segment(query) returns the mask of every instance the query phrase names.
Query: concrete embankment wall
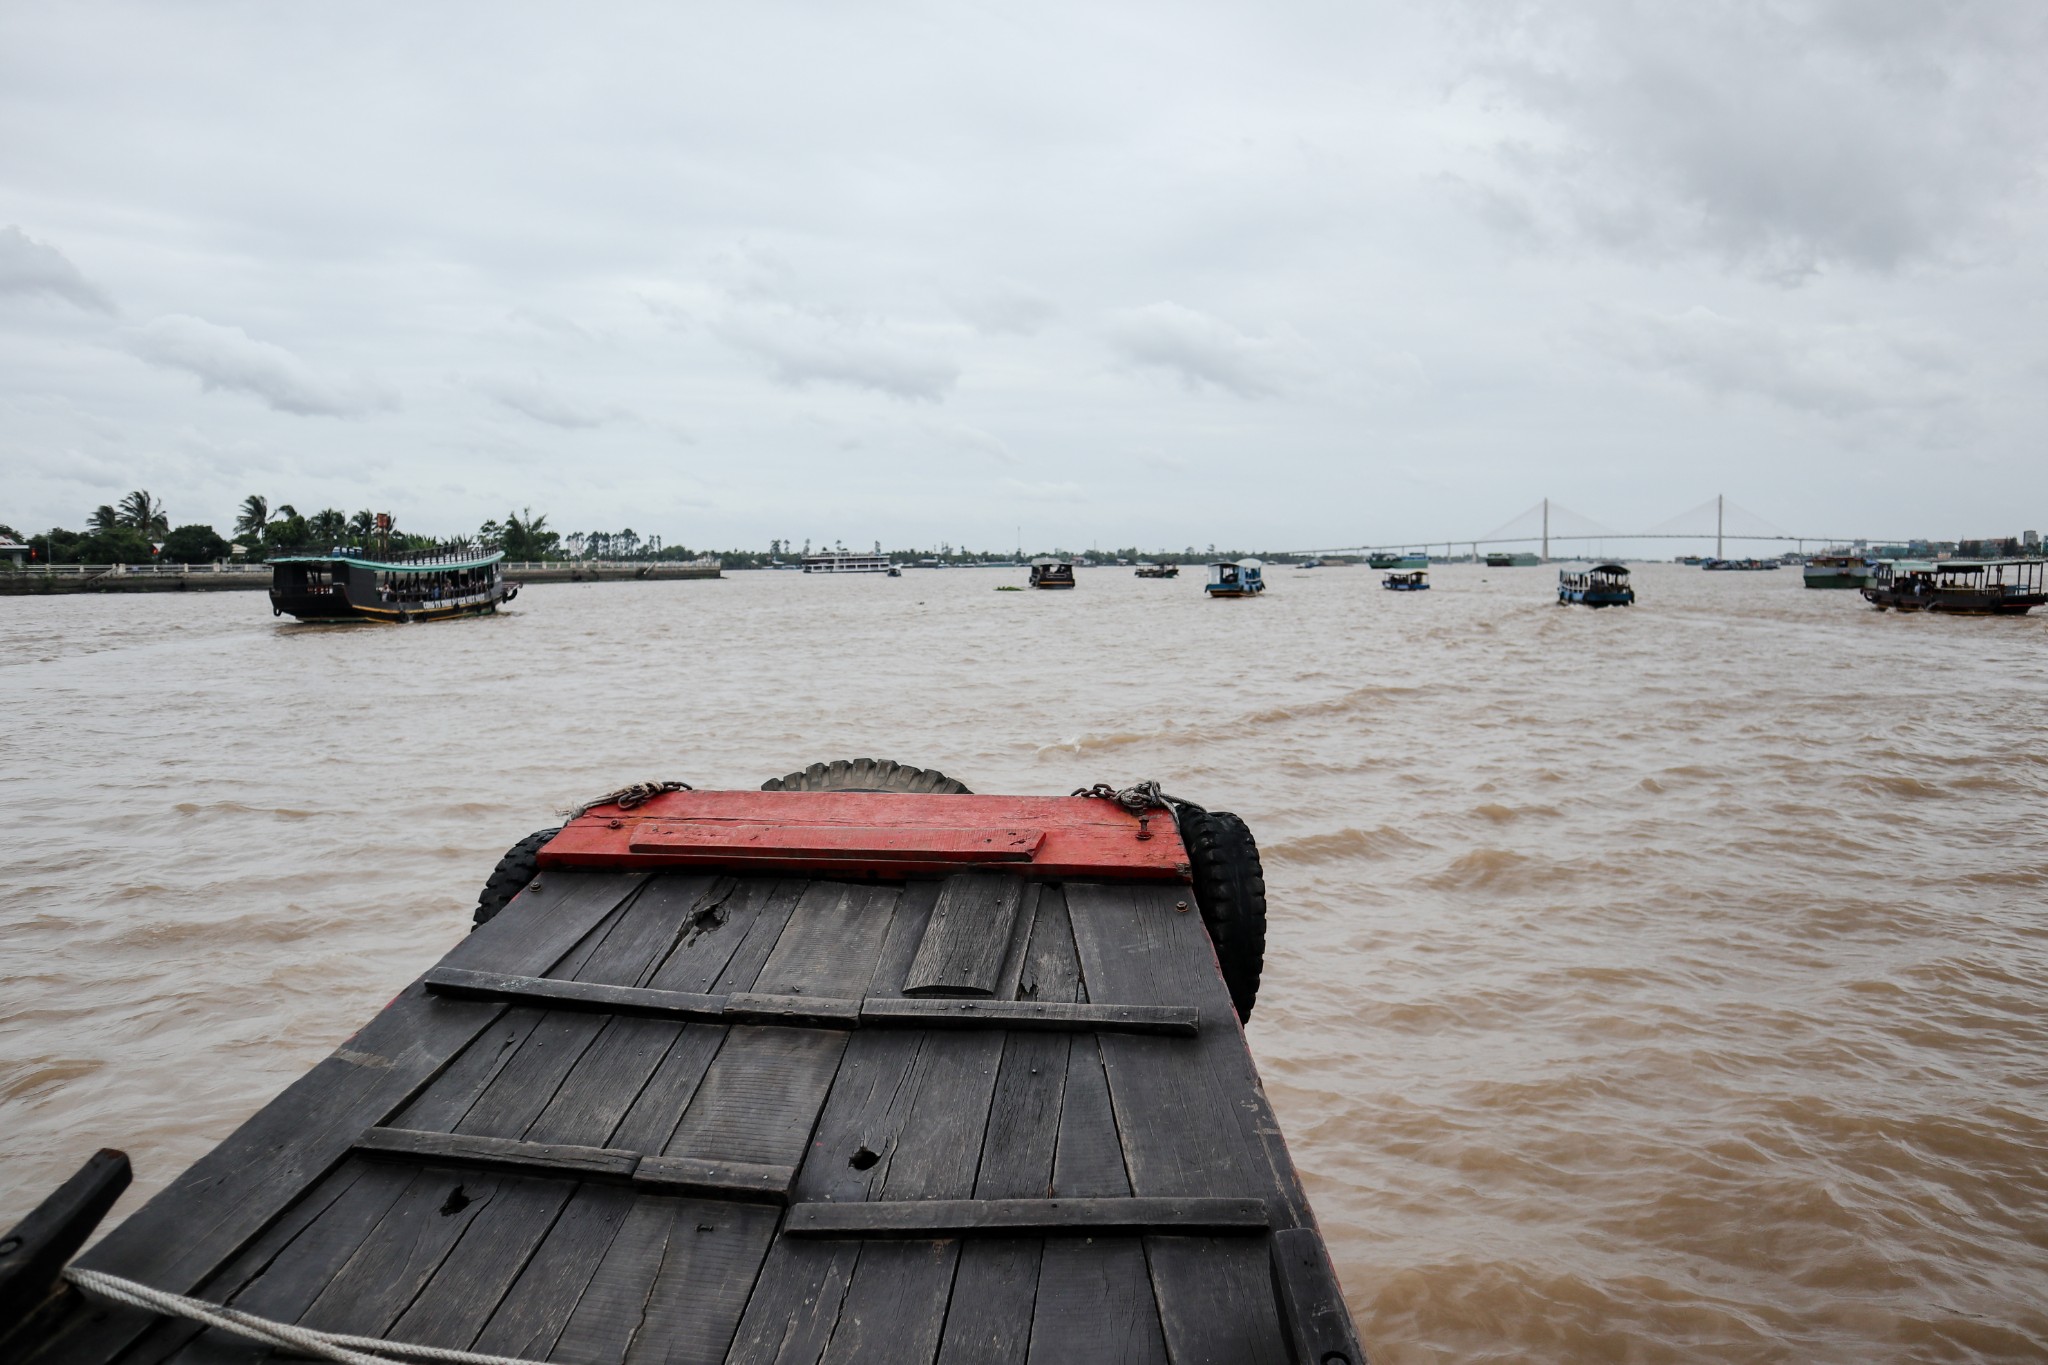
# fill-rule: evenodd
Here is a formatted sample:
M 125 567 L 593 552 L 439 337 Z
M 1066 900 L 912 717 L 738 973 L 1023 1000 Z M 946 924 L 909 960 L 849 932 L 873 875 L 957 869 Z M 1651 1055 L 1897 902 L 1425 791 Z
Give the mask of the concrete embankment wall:
M 45 595 L 87 593 L 136 593 L 241 590 L 268 590 L 272 579 L 268 569 L 221 571 L 202 569 L 184 573 L 143 568 L 132 572 L 99 569 L 81 573 L 0 570 L 0 596 Z M 543 583 L 690 579 L 715 579 L 722 575 L 718 565 L 608 563 L 599 565 L 508 565 L 506 577 L 523 585 Z

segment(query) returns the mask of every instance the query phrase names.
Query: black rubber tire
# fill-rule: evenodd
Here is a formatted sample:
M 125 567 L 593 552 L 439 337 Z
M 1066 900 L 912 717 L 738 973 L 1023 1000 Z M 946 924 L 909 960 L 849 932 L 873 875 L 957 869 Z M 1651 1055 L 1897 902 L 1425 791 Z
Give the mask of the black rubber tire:
M 473 926 L 480 926 L 489 922 L 522 890 L 540 874 L 536 856 L 542 847 L 560 832 L 560 826 L 538 831 L 515 843 L 501 858 L 483 886 L 473 918 Z
M 1239 1019 L 1248 1022 L 1256 1000 L 1262 971 L 1266 931 L 1266 897 L 1262 866 L 1256 844 L 1245 822 L 1233 813 L 1183 808 L 1180 832 L 1189 857 L 1197 904 Z
M 813 764 L 806 769 L 763 782 L 763 791 L 838 791 L 937 794 L 972 794 L 965 785 L 935 770 L 914 767 L 890 761 L 865 758 Z

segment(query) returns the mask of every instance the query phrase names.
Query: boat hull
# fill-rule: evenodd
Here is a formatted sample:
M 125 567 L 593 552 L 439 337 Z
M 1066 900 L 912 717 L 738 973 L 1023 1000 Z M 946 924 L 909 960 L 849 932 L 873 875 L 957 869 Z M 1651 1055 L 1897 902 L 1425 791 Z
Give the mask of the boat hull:
M 1629 606 L 1634 605 L 1635 597 L 1632 587 L 1618 590 L 1593 590 L 1560 588 L 1558 598 L 1559 604 L 1572 605 L 1583 605 L 1595 608 Z
M 1250 588 L 1234 587 L 1221 587 L 1214 585 L 1207 585 L 1205 590 L 1209 596 L 1216 598 L 1243 598 L 1258 596 L 1264 591 L 1263 586 Z
M 1986 616 L 2022 616 L 2048 599 L 2040 595 L 2018 595 L 1976 591 L 1917 594 L 1892 588 L 1866 586 L 1861 589 L 1864 598 L 1879 610 Z
M 289 615 L 305 623 L 379 622 L 393 624 L 408 624 L 493 614 L 518 595 L 518 583 L 500 583 L 488 593 L 443 601 L 384 602 L 380 600 L 357 600 L 361 595 L 352 587 L 324 593 L 292 593 L 273 588 L 270 593 L 274 615 Z
M 1804 587 L 1811 589 L 1858 589 L 1868 584 L 1871 579 L 1868 571 L 1859 572 L 1840 570 L 1829 570 L 1817 573 L 1809 569 L 1804 576 Z

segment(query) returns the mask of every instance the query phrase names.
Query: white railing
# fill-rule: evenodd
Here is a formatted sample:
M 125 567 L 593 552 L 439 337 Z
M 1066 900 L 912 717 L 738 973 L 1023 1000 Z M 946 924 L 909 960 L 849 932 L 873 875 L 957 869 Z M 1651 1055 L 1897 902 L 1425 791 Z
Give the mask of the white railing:
M 57 577 L 94 577 L 112 574 L 124 576 L 181 576 L 192 574 L 270 574 L 271 565 L 258 563 L 254 564 L 209 564 L 189 565 L 167 564 L 129 565 L 97 565 L 75 564 L 48 565 L 36 564 L 19 566 L 18 572 Z M 0 565 L 0 572 L 9 572 L 8 566 Z
M 635 572 L 646 569 L 679 568 L 721 568 L 721 561 L 715 558 L 701 557 L 693 560 L 594 560 L 584 559 L 524 562 L 504 561 L 501 566 L 505 572 L 528 572 L 540 570 L 569 570 L 580 569 Z

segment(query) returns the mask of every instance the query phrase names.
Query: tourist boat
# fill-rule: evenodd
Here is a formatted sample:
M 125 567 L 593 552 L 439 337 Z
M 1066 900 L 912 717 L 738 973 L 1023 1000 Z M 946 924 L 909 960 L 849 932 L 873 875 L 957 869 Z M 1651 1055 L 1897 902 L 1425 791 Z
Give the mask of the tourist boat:
M 1172 579 L 1178 576 L 1179 566 L 1171 564 L 1148 564 L 1138 566 L 1135 570 L 1135 577 L 1151 579 Z
M 520 585 L 502 578 L 503 552 L 484 553 L 472 547 L 458 546 L 428 551 L 378 554 L 338 551 L 323 555 L 287 555 L 272 559 L 273 579 L 269 593 L 274 615 L 290 614 L 306 622 L 376 621 L 407 623 L 493 613 L 516 596 Z
M 1877 562 L 1875 557 L 1860 553 L 1844 551 L 1813 555 L 1807 559 L 1802 569 L 1804 586 L 1813 589 L 1859 589 L 1870 582 Z
M 1256 844 L 1242 820 L 1137 786 L 1058 797 L 976 795 L 937 772 L 863 760 L 810 767 L 752 791 L 689 791 L 679 782 L 629 786 L 513 846 L 484 885 L 471 933 L 316 1066 L 93 1245 L 76 1254 L 130 1177 L 125 1155 L 104 1150 L 0 1242 L 0 1359 L 15 1365 L 123 1365 L 315 1355 L 337 1360 L 493 1357 L 594 1363 L 878 1360 L 1364 1362 L 1312 1210 L 1240 1027 L 1257 996 L 1267 913 Z
M 1375 552 L 1368 554 L 1368 566 L 1376 570 L 1426 568 L 1429 562 L 1427 554 L 1418 552 Z
M 1388 573 L 1383 580 L 1383 589 L 1407 592 L 1430 590 L 1427 570 L 1410 570 L 1412 571 Z
M 1244 559 L 1235 561 L 1217 561 L 1209 565 L 1209 578 L 1204 590 L 1210 597 L 1221 598 L 1251 597 L 1265 591 L 1262 562 L 1256 559 Z
M 893 565 L 888 555 L 837 552 L 803 556 L 803 569 L 804 573 L 888 573 Z
M 1558 596 L 1559 604 L 1582 604 L 1590 607 L 1629 606 L 1635 602 L 1635 593 L 1629 581 L 1629 570 L 1620 564 L 1604 563 L 1583 572 L 1560 570 Z
M 1881 560 L 1874 568 L 1870 582 L 1861 588 L 1862 595 L 1879 609 L 1986 615 L 2022 615 L 2044 602 L 2044 560 L 2026 558 L 1995 560 L 1956 560 L 1922 563 Z
M 1072 561 L 1053 557 L 1041 557 L 1031 560 L 1029 583 L 1032 588 L 1055 589 L 1070 589 L 1075 586 L 1074 565 Z

